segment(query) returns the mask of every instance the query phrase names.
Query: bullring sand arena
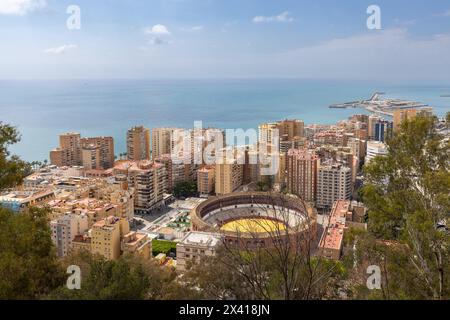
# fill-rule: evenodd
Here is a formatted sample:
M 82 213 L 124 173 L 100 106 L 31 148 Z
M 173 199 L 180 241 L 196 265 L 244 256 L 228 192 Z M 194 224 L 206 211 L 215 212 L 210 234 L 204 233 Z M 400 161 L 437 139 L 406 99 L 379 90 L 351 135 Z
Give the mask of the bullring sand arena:
M 255 218 L 247 219 L 243 218 L 245 219 L 240 219 L 228 222 L 221 226 L 220 231 L 230 232 L 253 233 L 276 232 L 280 231 L 284 231 L 286 228 L 285 224 L 273 220 L 260 218 Z

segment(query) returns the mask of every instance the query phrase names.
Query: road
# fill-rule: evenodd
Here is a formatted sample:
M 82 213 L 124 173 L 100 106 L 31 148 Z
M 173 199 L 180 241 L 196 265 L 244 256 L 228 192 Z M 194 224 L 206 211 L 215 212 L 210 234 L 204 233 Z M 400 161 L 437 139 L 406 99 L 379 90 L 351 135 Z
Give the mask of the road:
M 188 209 L 184 209 L 183 202 L 181 201 L 175 201 L 174 203 L 170 204 L 167 208 L 160 212 L 156 214 L 148 215 L 143 215 L 135 216 L 134 220 L 140 222 L 137 229 L 144 231 L 150 232 L 154 231 L 160 227 L 167 225 L 170 221 L 178 216 Z

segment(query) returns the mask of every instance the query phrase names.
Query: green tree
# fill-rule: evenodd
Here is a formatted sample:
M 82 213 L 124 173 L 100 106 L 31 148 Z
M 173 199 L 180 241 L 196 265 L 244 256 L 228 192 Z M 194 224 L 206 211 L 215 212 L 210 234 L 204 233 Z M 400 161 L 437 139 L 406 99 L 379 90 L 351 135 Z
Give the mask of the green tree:
M 365 231 L 352 229 L 346 232 L 345 246 L 353 246 L 356 244 L 354 251 L 344 257 L 344 263 L 351 272 L 349 272 L 349 277 L 343 287 L 350 290 L 349 298 L 360 299 L 393 300 L 416 299 L 425 299 L 429 298 L 427 284 L 417 277 L 417 273 L 410 259 L 411 252 L 406 244 L 398 241 L 387 241 L 376 238 L 372 233 Z M 381 288 L 378 290 L 369 290 L 366 283 L 367 277 L 367 268 L 370 264 L 380 267 L 381 275 Z M 357 263 L 355 268 L 355 259 Z
M 176 273 L 171 269 L 157 265 L 154 261 L 146 260 L 138 256 L 130 255 L 122 256 L 118 261 L 109 261 L 99 256 L 93 256 L 89 252 L 83 251 L 67 256 L 63 263 L 64 266 L 77 265 L 81 267 L 81 290 L 70 290 L 62 286 L 50 294 L 47 298 L 52 299 L 77 300 L 161 300 L 175 297 L 177 292 L 180 292 L 178 284 L 176 282 Z
M 197 182 L 188 181 L 186 182 L 182 182 L 176 185 L 173 192 L 174 196 L 178 198 L 183 197 L 187 198 L 188 197 L 192 197 L 197 195 Z
M 57 263 L 47 218 L 48 212 L 42 209 L 31 208 L 19 214 L 14 213 L 4 208 L 0 208 L 0 299 L 36 299 L 50 291 L 61 283 L 62 272 Z M 16 186 L 22 182 L 24 176 L 29 173 L 31 166 L 21 160 L 16 156 L 11 156 L 7 148 L 21 139 L 15 127 L 0 123 L 0 190 Z
M 385 257 L 396 257 L 408 271 L 399 273 L 391 272 L 392 276 L 397 278 L 391 283 L 402 283 L 396 288 L 411 286 L 422 298 L 443 299 L 449 297 L 450 281 L 450 236 L 447 228 L 450 211 L 450 151 L 450 142 L 436 132 L 435 125 L 436 119 L 431 117 L 418 117 L 414 120 L 404 122 L 400 131 L 387 141 L 389 153 L 386 157 L 378 157 L 365 168 L 366 185 L 363 190 L 364 203 L 369 207 L 369 231 L 375 238 L 392 240 L 404 249 L 393 256 L 388 247 Z M 411 294 L 414 290 L 402 290 Z M 397 264 L 391 264 L 391 269 Z
M 273 177 L 271 176 L 263 176 L 261 180 L 262 181 L 257 182 L 257 186 L 256 190 L 259 191 L 263 192 L 267 192 L 271 190 L 273 186 Z
M 8 147 L 20 141 L 20 136 L 15 127 L 0 122 L 0 190 L 15 186 L 21 183 L 24 177 L 31 172 L 31 166 L 27 163 L 23 161 L 18 157 L 10 154 Z
M 63 282 L 64 273 L 58 264 L 52 241 L 47 218 L 47 211 L 42 209 L 32 208 L 20 214 L 16 214 L 8 210 L 0 208 L 0 299 L 36 299 L 48 293 Z
M 231 249 L 221 248 L 214 257 L 205 258 L 198 264 L 188 264 L 188 270 L 184 275 L 182 280 L 185 286 L 197 289 L 202 299 L 209 299 L 224 300 L 228 299 L 247 300 L 308 300 L 335 299 L 339 297 L 338 291 L 340 282 L 346 275 L 343 265 L 339 262 L 311 256 L 303 261 L 299 261 L 301 258 L 294 253 L 280 255 L 279 248 L 268 248 L 260 250 Z M 284 269 L 288 270 L 288 279 L 285 278 Z M 302 252 L 304 257 L 308 256 L 306 252 Z
M 70 299 L 107 300 L 133 300 L 144 299 L 149 285 L 149 278 L 144 269 L 144 265 L 131 260 L 124 258 L 117 261 L 108 261 L 100 257 L 94 257 L 86 253 L 80 260 L 76 259 L 69 264 L 74 264 L 79 265 L 82 269 L 81 273 L 82 277 L 81 290 L 69 290 L 64 286 L 49 297 L 55 298 Z

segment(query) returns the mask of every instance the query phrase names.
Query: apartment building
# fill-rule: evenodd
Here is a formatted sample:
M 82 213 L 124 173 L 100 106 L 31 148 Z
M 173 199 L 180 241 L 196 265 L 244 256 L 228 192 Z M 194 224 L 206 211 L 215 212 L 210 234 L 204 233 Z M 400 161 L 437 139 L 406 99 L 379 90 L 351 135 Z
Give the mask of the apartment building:
M 134 192 L 134 204 L 135 212 L 140 213 L 148 213 L 157 208 L 163 205 L 164 195 L 167 191 L 167 174 L 165 166 L 162 164 L 149 161 L 141 161 L 137 162 L 131 161 L 118 161 L 114 168 L 114 174 L 127 177 L 129 187 L 133 188 Z
M 81 157 L 81 142 L 80 144 L 81 136 L 79 133 L 66 133 L 59 136 L 59 147 L 51 151 L 50 152 L 50 163 L 59 167 L 68 166 L 79 166 L 82 164 Z
M 280 150 L 277 150 L 285 153 L 291 148 L 301 146 L 305 144 L 305 140 L 303 138 L 305 135 L 304 122 L 300 120 L 287 120 L 280 121 L 273 123 L 267 123 L 259 125 L 259 143 L 267 143 L 268 147 L 278 145 Z M 270 153 L 276 150 L 273 150 L 269 149 L 268 152 Z
M 150 129 L 145 128 L 142 126 L 137 126 L 139 127 L 134 127 L 128 130 L 126 139 L 127 143 L 127 160 L 133 161 L 150 160 Z
M 260 144 L 263 143 L 267 144 L 268 146 L 272 146 L 279 142 L 280 140 L 280 133 L 279 128 L 277 123 L 266 123 L 259 126 L 259 132 L 258 141 Z M 273 150 L 268 150 L 269 153 Z
M 350 122 L 351 121 L 358 122 L 366 124 L 368 124 L 369 120 L 369 115 L 363 114 L 357 114 L 349 117 Z
M 191 164 L 197 166 L 206 165 L 215 163 L 216 149 L 220 148 L 221 149 L 226 146 L 225 130 L 214 128 L 196 128 L 188 130 L 180 129 L 174 129 L 172 132 L 171 151 L 170 153 L 173 161 L 179 163 Z
M 167 154 L 154 158 L 155 163 L 161 164 L 165 167 L 167 174 L 167 192 L 172 192 L 175 186 L 183 182 L 191 182 L 197 179 L 196 174 L 195 165 L 191 164 L 178 163 L 173 161 L 170 154 Z
M 382 121 L 382 119 L 378 116 L 374 115 L 370 115 L 368 119 L 368 138 L 370 139 L 374 139 L 375 135 L 375 130 L 376 124 Z
M 74 239 L 72 241 L 72 249 L 70 249 L 74 252 L 78 252 L 83 251 L 91 252 L 91 248 L 92 238 L 88 235 L 90 234 L 87 233 L 83 234 L 75 235 Z
M 340 146 L 346 146 L 347 140 L 348 137 L 345 135 L 345 131 L 341 129 L 329 129 L 331 130 L 322 131 L 315 134 L 313 140 L 315 145 L 318 146 L 331 145 L 339 147 Z
M 112 137 L 103 137 L 81 138 L 80 133 L 67 133 L 59 136 L 59 147 L 50 152 L 50 164 L 60 167 L 69 166 L 85 166 L 88 170 L 95 169 L 106 169 L 111 168 L 114 164 L 114 142 Z
M 112 203 L 91 198 L 85 198 L 81 199 L 56 199 L 51 201 L 46 205 L 51 211 L 51 215 L 56 219 L 60 216 L 69 213 L 81 215 L 85 215 L 88 219 L 89 226 L 96 222 L 109 216 L 121 217 L 121 213 L 120 206 Z
M 183 272 L 187 270 L 190 263 L 193 264 L 198 263 L 202 258 L 214 256 L 218 247 L 222 242 L 222 235 L 214 233 L 198 232 L 189 232 L 177 245 L 177 271 Z
M 331 161 L 341 163 L 346 166 L 350 168 L 352 172 L 352 182 L 355 183 L 357 176 L 360 171 L 360 160 L 354 154 L 355 150 L 353 146 L 352 147 L 352 142 L 355 141 L 357 146 L 361 146 L 361 141 L 357 141 L 360 139 L 350 138 L 348 142 L 348 147 L 337 147 L 329 145 L 319 147 L 315 149 L 315 153 L 319 156 L 321 163 L 326 163 Z M 362 155 L 364 160 L 365 155 L 366 154 Z M 365 142 L 364 144 L 364 151 L 365 149 Z
M 174 141 L 174 131 L 181 131 L 184 129 L 176 128 L 153 128 L 152 131 L 152 160 L 163 156 L 172 154 L 173 147 Z
M 280 153 L 287 154 L 287 152 L 291 149 L 302 149 L 307 148 L 308 144 L 307 138 L 303 137 L 295 137 L 290 140 L 281 140 L 280 143 Z
M 368 141 L 367 144 L 367 152 L 365 161 L 366 165 L 368 163 L 376 157 L 379 156 L 384 156 L 388 154 L 388 150 L 386 145 L 382 142 L 376 141 Z
M 100 149 L 98 146 L 91 144 L 92 145 L 87 145 L 82 147 L 81 149 L 81 153 L 82 165 L 86 170 L 94 170 L 101 169 L 100 158 Z
M 275 184 L 278 185 L 279 190 L 285 189 L 283 188 L 287 186 L 287 162 L 288 154 L 284 152 L 279 154 L 279 165 L 278 172 L 275 176 Z M 254 180 L 252 181 L 256 181 L 258 180 Z
M 287 120 L 280 121 L 278 122 L 278 126 L 280 131 L 280 135 L 282 139 L 282 140 L 286 140 L 289 141 L 294 139 L 295 138 L 300 138 L 304 137 L 304 122 L 300 120 L 293 120 L 285 119 Z
M 90 186 L 90 197 L 100 200 L 105 201 L 117 206 L 118 216 L 126 219 L 131 222 L 134 216 L 134 188 L 130 188 L 128 185 L 128 181 L 118 181 L 118 184 L 112 184 L 108 183 L 103 180 L 98 181 L 98 183 Z
M 368 130 L 366 129 L 358 128 L 353 130 L 354 136 L 356 138 L 364 141 L 368 140 Z
M 317 177 L 320 160 L 318 156 L 311 150 L 290 149 L 287 154 L 286 163 L 287 191 L 298 196 L 305 201 L 310 202 L 314 202 L 316 198 L 317 188 Z
M 243 184 L 244 171 L 244 167 L 242 164 L 238 164 L 238 160 L 229 160 L 227 161 L 222 161 L 225 163 L 217 163 L 215 166 L 215 191 L 216 195 L 223 195 L 231 193 L 235 191 L 239 187 Z
M 91 137 L 89 138 L 81 138 L 80 143 L 82 148 L 90 147 L 95 146 L 98 150 L 98 156 L 97 154 L 99 165 L 98 163 L 98 168 L 104 169 L 108 169 L 114 167 L 115 156 L 114 145 L 114 141 L 112 137 Z
M 363 161 L 366 155 L 366 141 L 364 140 L 359 139 L 359 138 L 352 137 L 348 139 L 347 144 L 347 145 L 350 149 L 351 153 L 361 161 Z
M 61 257 L 66 256 L 70 251 L 72 247 L 72 240 L 78 235 L 85 233 L 89 229 L 88 222 L 88 217 L 84 214 L 79 214 L 67 213 L 62 216 L 50 222 L 51 234 L 52 240 L 56 247 L 58 256 Z
M 373 140 L 377 141 L 384 142 L 390 137 L 393 131 L 393 122 L 392 122 L 384 120 L 375 124 L 375 134 Z
M 330 214 L 329 223 L 326 227 L 322 236 L 319 242 L 319 254 L 329 259 L 335 260 L 339 260 L 341 256 L 343 247 L 344 230 L 346 229 L 346 216 L 348 212 L 349 201 L 344 201 L 336 201 L 334 204 Z
M 150 259 L 152 256 L 152 239 L 146 233 L 132 231 L 122 237 L 121 243 L 122 254 L 131 254 L 138 255 L 146 259 Z
M 243 184 L 248 184 L 253 182 L 255 183 L 261 180 L 261 164 L 259 161 L 259 154 L 255 146 L 251 145 L 252 146 L 246 146 L 244 151 L 245 161 L 243 168 Z
M 360 229 L 366 229 L 366 224 L 364 223 L 364 219 L 367 209 L 360 203 L 343 200 L 339 200 L 334 203 L 330 213 L 328 224 L 325 228 L 319 243 L 319 254 L 329 259 L 339 260 L 342 254 L 344 234 L 349 226 Z
M 394 131 L 396 131 L 400 130 L 401 126 L 404 121 L 410 121 L 416 117 L 420 115 L 423 116 L 431 116 L 433 115 L 432 110 L 432 108 L 425 108 L 421 109 L 398 109 L 394 110 L 393 119 L 393 127 Z
M 91 254 L 98 254 L 109 260 L 115 260 L 119 258 L 121 254 L 121 238 L 130 232 L 129 224 L 127 220 L 111 216 L 94 223 L 90 232 L 91 238 Z
M 319 209 L 330 209 L 335 201 L 340 200 L 346 200 L 350 199 L 353 191 L 352 176 L 352 170 L 347 166 L 341 163 L 331 162 L 321 165 L 318 172 L 317 191 L 317 199 L 316 204 Z
M 197 185 L 200 196 L 207 196 L 213 193 L 214 192 L 215 184 L 215 167 L 213 166 L 204 166 L 204 167 L 198 170 L 197 173 Z

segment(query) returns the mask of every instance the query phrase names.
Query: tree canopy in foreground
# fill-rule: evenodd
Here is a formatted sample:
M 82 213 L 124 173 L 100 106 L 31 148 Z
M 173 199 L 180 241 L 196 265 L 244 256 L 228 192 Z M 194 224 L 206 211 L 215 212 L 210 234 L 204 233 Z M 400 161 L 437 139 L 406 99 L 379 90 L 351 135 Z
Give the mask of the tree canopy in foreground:
M 365 250 L 360 250 L 362 261 L 385 265 L 383 298 L 390 299 L 415 298 L 426 299 L 444 299 L 450 297 L 450 236 L 448 226 L 450 211 L 450 142 L 438 133 L 435 128 L 435 117 L 418 117 L 413 120 L 404 122 L 400 132 L 387 142 L 389 152 L 387 156 L 375 158 L 365 169 L 366 183 L 363 190 L 364 203 L 369 209 L 369 235 L 357 237 L 360 249 L 366 246 Z

